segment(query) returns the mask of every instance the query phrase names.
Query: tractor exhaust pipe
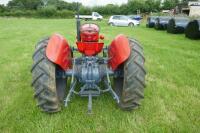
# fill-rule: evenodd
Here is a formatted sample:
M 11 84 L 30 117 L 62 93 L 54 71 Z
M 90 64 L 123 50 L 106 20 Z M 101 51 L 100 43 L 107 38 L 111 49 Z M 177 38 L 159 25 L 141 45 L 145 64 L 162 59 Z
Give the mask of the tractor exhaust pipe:
M 80 32 L 80 26 L 81 24 L 79 14 L 79 3 L 77 1 L 77 14 L 76 19 L 77 33 L 77 41 L 81 42 L 79 41 L 81 41 Z

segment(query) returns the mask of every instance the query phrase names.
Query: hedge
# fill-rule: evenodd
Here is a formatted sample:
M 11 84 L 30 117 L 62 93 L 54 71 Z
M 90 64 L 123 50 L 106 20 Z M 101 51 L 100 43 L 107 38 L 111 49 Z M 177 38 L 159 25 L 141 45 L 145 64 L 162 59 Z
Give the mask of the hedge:
M 58 10 L 51 9 L 47 8 L 48 9 L 42 8 L 44 9 L 39 9 L 35 11 L 36 10 L 28 10 L 22 11 L 24 10 L 18 10 L 6 12 L 0 12 L 0 16 L 5 17 L 20 17 L 35 18 L 73 18 L 75 13 L 73 11 L 65 10 L 58 11 Z

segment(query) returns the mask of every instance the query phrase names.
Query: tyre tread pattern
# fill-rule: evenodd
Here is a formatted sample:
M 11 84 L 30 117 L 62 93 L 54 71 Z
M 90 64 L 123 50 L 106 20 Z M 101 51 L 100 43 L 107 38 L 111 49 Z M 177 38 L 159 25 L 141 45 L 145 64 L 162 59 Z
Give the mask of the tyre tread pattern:
M 56 69 L 56 65 L 49 61 L 45 53 L 46 47 L 48 43 L 49 38 L 46 38 L 40 41 L 39 41 L 35 48 L 35 51 L 32 57 L 33 61 L 33 65 L 31 70 L 33 79 L 32 84 L 33 87 L 35 92 L 34 97 L 37 99 L 38 103 L 37 105 L 44 111 L 50 113 L 52 113 L 60 111 L 60 105 L 57 94 L 56 87 L 56 73 L 55 75 Z
M 133 39 L 129 39 L 129 44 L 131 49 L 131 53 L 128 59 L 124 64 L 124 78 L 122 92 L 121 94 L 119 106 L 123 109 L 126 110 L 132 110 L 138 108 L 138 107 L 140 104 L 141 99 L 145 98 L 144 97 L 145 79 L 146 71 L 144 67 L 145 58 L 144 56 L 143 49 L 140 45 L 138 41 Z

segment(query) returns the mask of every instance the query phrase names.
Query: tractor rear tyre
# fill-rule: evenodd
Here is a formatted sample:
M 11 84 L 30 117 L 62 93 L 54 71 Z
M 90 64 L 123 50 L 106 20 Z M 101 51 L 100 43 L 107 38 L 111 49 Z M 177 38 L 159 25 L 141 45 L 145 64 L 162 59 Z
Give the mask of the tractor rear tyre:
M 144 59 L 143 49 L 137 41 L 133 39 L 129 39 L 129 44 L 131 49 L 131 53 L 129 57 L 126 61 L 126 62 L 121 65 L 119 69 L 122 73 L 121 77 L 114 78 L 114 87 L 116 92 L 120 99 L 119 107 L 124 110 L 128 110 L 129 111 L 138 108 L 138 107 L 140 104 L 140 100 L 144 98 L 145 78 L 146 72 L 144 67 L 145 57 Z
M 35 92 L 34 97 L 37 99 L 38 103 L 37 105 L 45 112 L 52 113 L 57 112 L 61 110 L 61 101 L 63 102 L 66 92 L 65 92 L 67 81 L 67 79 L 62 77 L 62 73 L 63 71 L 60 67 L 48 60 L 45 53 L 46 49 L 49 39 L 47 38 L 48 39 L 44 39 L 37 44 L 36 47 L 35 51 L 33 55 L 33 65 L 31 70 L 33 79 L 32 84 L 33 87 Z

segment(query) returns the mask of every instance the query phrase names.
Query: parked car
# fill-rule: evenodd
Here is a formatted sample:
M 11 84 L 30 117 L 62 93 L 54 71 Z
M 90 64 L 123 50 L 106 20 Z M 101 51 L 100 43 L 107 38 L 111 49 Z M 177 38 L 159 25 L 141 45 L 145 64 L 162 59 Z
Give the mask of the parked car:
M 79 15 L 80 20 L 81 19 L 88 20 L 102 20 L 103 19 L 103 15 L 102 17 L 99 13 L 95 12 L 92 12 L 92 15 Z M 75 18 L 77 18 L 77 15 L 75 15 Z
M 124 15 L 113 15 L 115 16 L 111 16 L 108 23 L 110 26 L 130 26 L 131 27 L 136 26 L 140 24 L 140 22 L 136 20 L 132 20 L 132 19 Z
M 128 17 L 134 20 L 135 20 L 139 21 L 143 19 L 144 18 L 139 15 L 129 15 Z

